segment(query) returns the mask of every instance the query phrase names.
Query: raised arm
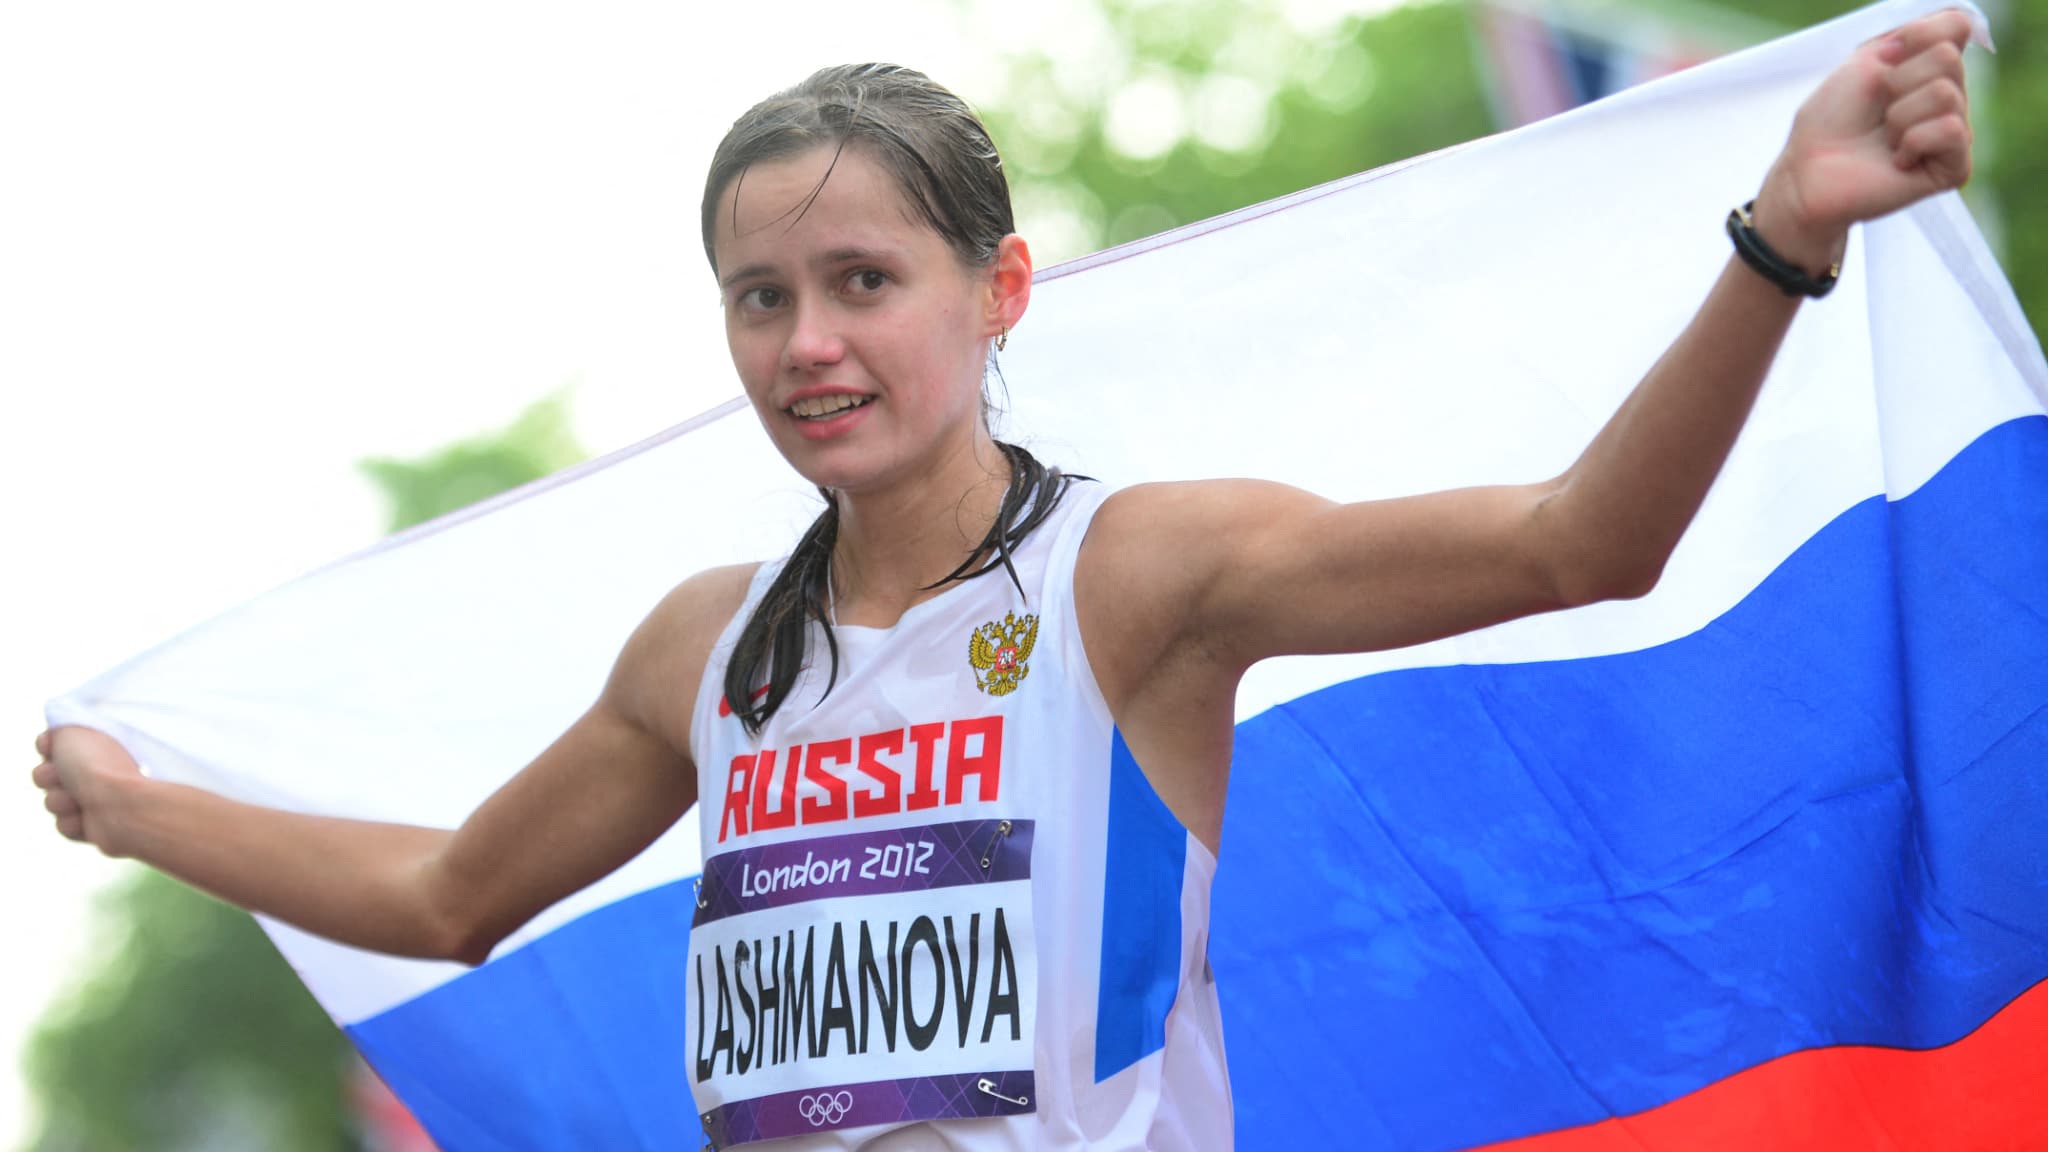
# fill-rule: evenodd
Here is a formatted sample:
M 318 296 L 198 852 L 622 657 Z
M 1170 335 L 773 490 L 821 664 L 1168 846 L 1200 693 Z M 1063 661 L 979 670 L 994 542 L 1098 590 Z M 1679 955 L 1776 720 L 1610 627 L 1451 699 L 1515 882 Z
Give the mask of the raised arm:
M 1399 648 L 1538 612 L 1648 592 L 1700 505 L 1734 442 L 1801 302 L 1732 256 L 1696 316 L 1570 469 L 1549 481 L 1341 506 L 1274 483 L 1232 482 L 1152 486 L 1121 493 L 1101 513 L 1112 529 L 1090 535 L 1111 542 L 1093 552 L 1106 586 L 1162 588 L 1147 609 L 1110 625 L 1120 633 L 1107 647 L 1140 654 L 1130 675 L 1142 679 L 1150 662 L 1186 649 L 1229 673 L 1270 655 Z M 1948 10 L 1862 47 L 1807 100 L 1756 201 L 1755 227 L 1771 249 L 1816 277 L 1839 258 L 1850 227 L 1963 183 L 1970 173 L 1970 140 L 1961 58 L 1972 28 L 1965 14 Z
M 690 713 L 710 644 L 743 595 L 750 568 L 713 570 L 686 583 L 664 600 L 628 641 L 599 699 L 564 734 L 453 830 L 305 815 L 240 803 L 193 787 L 146 778 L 115 740 L 86 728 L 59 728 L 40 737 L 34 778 L 63 835 L 144 862 L 232 903 L 344 943 L 393 954 L 481 963 L 495 945 L 537 913 L 625 863 L 670 827 L 695 800 L 695 773 L 688 759 Z

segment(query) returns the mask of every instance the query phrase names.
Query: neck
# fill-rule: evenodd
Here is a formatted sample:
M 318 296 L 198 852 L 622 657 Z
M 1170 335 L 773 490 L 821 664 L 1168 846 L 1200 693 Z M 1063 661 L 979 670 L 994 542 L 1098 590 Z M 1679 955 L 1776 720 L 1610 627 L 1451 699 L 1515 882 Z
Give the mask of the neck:
M 881 491 L 839 492 L 839 528 L 830 566 L 836 621 L 851 625 L 888 627 L 907 609 L 942 590 L 929 587 L 955 569 L 978 548 L 998 516 L 1011 474 L 1008 460 L 985 432 L 936 462 L 931 469 Z

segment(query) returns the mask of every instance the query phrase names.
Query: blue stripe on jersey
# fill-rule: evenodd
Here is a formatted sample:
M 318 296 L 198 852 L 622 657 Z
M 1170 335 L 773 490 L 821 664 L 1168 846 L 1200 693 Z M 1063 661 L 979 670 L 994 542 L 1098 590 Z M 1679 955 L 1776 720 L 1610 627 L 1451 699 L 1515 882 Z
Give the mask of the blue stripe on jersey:
M 1154 791 L 1117 729 L 1112 734 L 1095 1074 L 1097 1083 L 1164 1047 L 1166 1019 L 1178 990 L 1182 936 L 1181 903 L 1187 845 L 1185 829 Z

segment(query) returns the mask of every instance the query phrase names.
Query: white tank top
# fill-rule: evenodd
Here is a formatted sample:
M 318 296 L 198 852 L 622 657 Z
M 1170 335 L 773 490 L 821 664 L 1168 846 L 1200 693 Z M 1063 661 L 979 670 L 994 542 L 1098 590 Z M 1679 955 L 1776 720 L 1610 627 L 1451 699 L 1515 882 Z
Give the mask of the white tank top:
M 705 865 L 685 973 L 692 1087 L 704 1127 L 719 1148 L 773 1140 L 775 1149 L 1229 1149 L 1233 1128 L 1218 1006 L 1205 959 L 1214 858 L 1164 807 L 1123 744 L 1085 657 L 1071 603 L 1076 553 L 1104 491 L 1080 481 L 1012 556 L 1022 593 L 1002 569 L 952 586 L 906 612 L 893 628 L 837 627 L 838 680 L 825 692 L 832 658 L 814 627 L 801 680 L 757 739 L 726 708 L 722 682 L 734 639 L 781 564 L 765 564 L 713 653 L 695 706 L 692 751 L 698 766 Z

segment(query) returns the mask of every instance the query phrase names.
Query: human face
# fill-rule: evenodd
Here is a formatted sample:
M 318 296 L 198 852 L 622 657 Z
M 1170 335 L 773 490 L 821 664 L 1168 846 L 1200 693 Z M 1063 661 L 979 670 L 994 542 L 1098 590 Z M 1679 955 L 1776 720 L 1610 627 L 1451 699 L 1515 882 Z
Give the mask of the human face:
M 921 221 L 891 175 L 859 150 L 822 147 L 784 159 L 754 164 L 739 182 L 737 206 L 730 188 L 722 191 L 714 243 L 731 355 L 748 395 L 777 449 L 811 482 L 846 492 L 921 480 L 945 460 L 962 458 L 980 435 L 980 385 L 988 340 L 1001 323 L 989 276 L 965 267 L 943 238 Z

